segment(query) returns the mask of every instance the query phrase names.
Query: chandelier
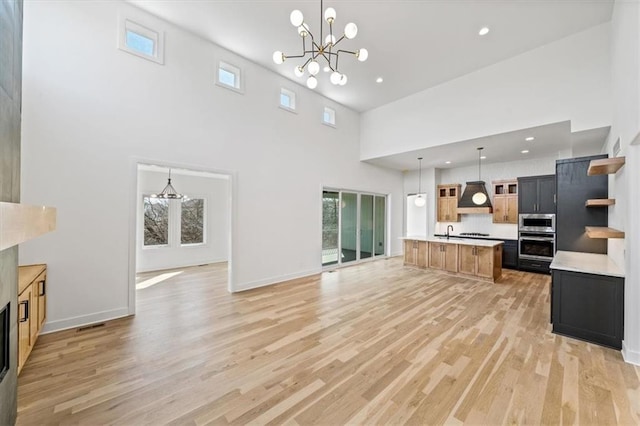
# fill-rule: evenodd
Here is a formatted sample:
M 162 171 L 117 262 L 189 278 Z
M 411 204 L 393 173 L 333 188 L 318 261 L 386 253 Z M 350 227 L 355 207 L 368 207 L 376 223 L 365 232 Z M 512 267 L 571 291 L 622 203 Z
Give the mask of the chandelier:
M 169 169 L 169 173 L 168 182 L 164 189 L 159 193 L 151 194 L 150 196 L 151 198 L 174 199 L 181 199 L 186 198 L 186 196 L 177 192 L 173 186 L 171 182 L 171 169 Z
M 311 89 L 316 89 L 318 82 L 316 76 L 320 70 L 320 62 L 325 62 L 324 71 L 331 72 L 330 77 L 331 84 L 344 86 L 347 82 L 347 75 L 339 71 L 338 66 L 340 54 L 350 54 L 355 56 L 360 62 L 364 62 L 368 57 L 368 51 L 363 48 L 353 51 L 338 49 L 337 45 L 344 39 L 352 39 L 356 37 L 358 29 L 356 23 L 349 23 L 345 26 L 343 35 L 338 39 L 334 34 L 333 27 L 336 16 L 336 10 L 330 7 L 324 10 L 324 20 L 328 25 L 328 34 L 324 37 L 322 17 L 323 9 L 323 1 L 321 0 L 320 15 L 320 36 L 317 40 L 310 30 L 309 26 L 304 20 L 301 10 L 295 10 L 290 13 L 290 23 L 297 28 L 298 33 L 302 39 L 302 54 L 296 55 L 286 55 L 280 51 L 274 51 L 272 60 L 278 65 L 290 58 L 307 58 L 302 64 L 294 67 L 294 74 L 298 77 L 303 77 L 306 71 L 309 75 L 305 84 Z M 310 37 L 309 47 L 306 44 Z

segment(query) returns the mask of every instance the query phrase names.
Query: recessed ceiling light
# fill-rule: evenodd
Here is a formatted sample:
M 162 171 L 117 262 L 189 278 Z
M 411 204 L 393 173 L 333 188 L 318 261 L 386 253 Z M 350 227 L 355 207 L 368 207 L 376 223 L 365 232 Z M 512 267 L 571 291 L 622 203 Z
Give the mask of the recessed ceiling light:
M 481 156 L 480 159 L 485 159 L 488 157 L 485 156 Z
M 529 153 L 529 150 L 522 150 L 521 152 L 522 154 L 526 154 Z
M 451 161 L 446 161 L 445 164 L 451 164 Z
M 527 138 L 526 136 L 525 141 L 532 141 L 536 138 L 532 136 L 528 137 Z
M 382 77 L 378 77 L 376 80 L 376 83 L 382 83 L 384 81 Z
M 484 27 L 480 29 L 478 34 L 481 36 L 483 36 L 489 33 L 489 31 L 490 31 L 488 27 Z

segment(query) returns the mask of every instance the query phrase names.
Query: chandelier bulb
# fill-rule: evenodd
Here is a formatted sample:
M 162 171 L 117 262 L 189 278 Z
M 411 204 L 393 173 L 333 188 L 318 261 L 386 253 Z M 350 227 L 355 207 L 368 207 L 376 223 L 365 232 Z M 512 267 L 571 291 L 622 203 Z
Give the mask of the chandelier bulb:
M 298 32 L 301 37 L 306 37 L 309 33 L 309 28 L 307 24 L 305 23 L 304 23 L 298 27 Z
M 275 51 L 273 54 L 273 60 L 275 64 L 279 64 L 278 65 L 283 63 L 285 59 L 285 55 L 280 51 Z
M 293 10 L 290 15 L 290 20 L 291 24 L 295 27 L 298 27 L 302 25 L 304 21 L 303 13 L 299 10 Z
M 336 10 L 330 7 L 325 10 L 324 17 L 327 22 L 327 23 L 332 24 L 334 21 L 336 17 Z
M 308 68 L 309 73 L 313 76 L 317 75 L 320 69 L 320 67 L 317 61 L 314 60 L 309 63 Z
M 294 75 L 297 77 L 301 77 L 304 75 L 304 71 L 302 67 L 301 66 L 297 66 L 295 67 L 294 68 Z
M 340 80 L 338 84 L 341 86 L 347 85 L 346 84 L 348 79 L 346 74 L 341 74 L 341 76 Z
M 368 56 L 368 50 L 364 48 L 360 48 L 356 53 L 356 56 L 358 60 L 358 61 L 363 62 L 367 60 Z
M 336 37 L 334 35 L 330 34 L 331 35 L 327 35 L 325 39 L 325 44 L 328 45 L 335 45 L 336 41 Z
M 330 82 L 335 85 L 338 85 L 340 82 L 342 76 L 338 71 L 334 71 L 330 76 Z
M 313 76 L 309 76 L 306 83 L 308 88 L 313 89 L 315 89 L 317 86 L 318 82 L 316 78 L 312 75 Z
M 357 25 L 354 23 L 348 23 L 345 27 L 344 34 L 347 39 L 352 39 L 356 37 L 358 30 Z

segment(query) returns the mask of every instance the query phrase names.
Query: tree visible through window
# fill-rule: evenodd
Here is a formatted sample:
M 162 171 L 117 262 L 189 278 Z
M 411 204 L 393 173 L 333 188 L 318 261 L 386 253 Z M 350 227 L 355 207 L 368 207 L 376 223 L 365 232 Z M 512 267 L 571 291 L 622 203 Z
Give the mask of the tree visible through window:
M 181 244 L 199 244 L 204 243 L 204 199 L 187 199 L 182 201 L 181 224 Z
M 169 200 L 163 199 L 158 199 L 145 196 L 143 199 L 144 208 L 144 245 L 149 246 L 168 245 L 169 217 Z

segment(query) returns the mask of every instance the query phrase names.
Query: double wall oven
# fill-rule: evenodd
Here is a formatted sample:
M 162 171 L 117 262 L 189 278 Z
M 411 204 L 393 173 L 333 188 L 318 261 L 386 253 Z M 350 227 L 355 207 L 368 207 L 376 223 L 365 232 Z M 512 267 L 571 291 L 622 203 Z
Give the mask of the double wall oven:
M 555 214 L 519 214 L 519 258 L 527 260 L 551 262 L 555 254 L 556 236 L 556 227 Z

